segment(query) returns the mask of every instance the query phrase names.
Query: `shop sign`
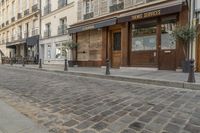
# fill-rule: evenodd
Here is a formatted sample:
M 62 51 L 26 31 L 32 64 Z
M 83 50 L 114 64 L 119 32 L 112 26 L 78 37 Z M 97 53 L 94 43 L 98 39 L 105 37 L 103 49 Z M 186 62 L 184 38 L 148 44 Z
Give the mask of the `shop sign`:
M 161 10 L 154 10 L 156 11 L 152 11 L 144 13 L 139 14 L 132 16 L 132 20 L 144 19 L 147 18 L 159 16 L 161 15 Z

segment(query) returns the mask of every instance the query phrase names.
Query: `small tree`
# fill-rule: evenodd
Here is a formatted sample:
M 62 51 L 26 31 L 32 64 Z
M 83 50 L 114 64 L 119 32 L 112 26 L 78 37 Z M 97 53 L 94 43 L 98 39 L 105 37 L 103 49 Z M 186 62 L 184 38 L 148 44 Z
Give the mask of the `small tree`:
M 177 40 L 180 40 L 183 45 L 184 45 L 183 47 L 183 51 L 185 58 L 189 60 L 189 52 L 185 50 L 187 49 L 185 48 L 189 48 L 190 41 L 194 41 L 195 38 L 197 34 L 196 27 L 191 27 L 188 25 L 184 26 L 180 26 L 176 27 L 176 29 L 172 32 L 172 36 Z
M 73 41 L 68 41 L 64 43 L 63 44 L 62 52 L 66 59 L 68 54 L 71 56 L 69 57 L 72 61 L 73 59 L 73 50 L 77 48 L 78 47 L 78 43 L 77 43 Z

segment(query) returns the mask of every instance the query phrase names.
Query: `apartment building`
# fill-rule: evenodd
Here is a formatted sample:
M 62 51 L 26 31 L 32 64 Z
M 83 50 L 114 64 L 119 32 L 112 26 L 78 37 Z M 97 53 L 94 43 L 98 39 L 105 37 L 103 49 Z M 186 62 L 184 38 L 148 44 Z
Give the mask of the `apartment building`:
M 73 25 L 72 24 L 77 22 L 77 7 L 76 0 L 43 0 L 41 4 L 42 17 L 41 18 L 41 29 L 40 50 L 40 57 L 42 60 L 44 64 L 62 64 L 64 63 L 65 55 L 64 56 L 63 51 L 64 43 L 65 43 L 72 40 L 72 38 L 68 32 L 69 25 Z M 69 51 L 67 55 L 71 55 L 69 52 L 71 51 Z M 67 56 L 68 59 L 70 59 L 70 56 Z
M 11 58 L 11 57 L 20 58 L 26 57 L 27 58 L 32 58 L 37 59 L 39 55 L 38 49 L 39 43 L 39 36 L 40 22 L 39 24 L 40 18 L 40 11 L 39 13 L 40 4 L 39 0 L 1 0 L 0 3 L 0 49 L 3 55 L 3 56 Z
M 78 65 L 83 66 L 101 66 L 105 65 L 106 59 L 109 59 L 112 67 L 116 68 L 125 67 L 145 67 L 166 70 L 175 70 L 181 67 L 181 63 L 184 58 L 181 46 L 169 36 L 176 25 L 185 25 L 188 21 L 188 8 L 186 0 L 78 0 L 78 23 L 71 25 L 68 33 L 73 34 L 75 40 L 79 45 L 78 49 L 76 52 Z

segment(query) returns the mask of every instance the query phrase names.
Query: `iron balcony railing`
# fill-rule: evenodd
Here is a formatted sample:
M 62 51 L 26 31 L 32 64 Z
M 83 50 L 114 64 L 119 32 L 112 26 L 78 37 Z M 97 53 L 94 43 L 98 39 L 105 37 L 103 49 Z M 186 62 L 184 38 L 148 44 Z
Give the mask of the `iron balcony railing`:
M 44 7 L 44 15 L 46 15 L 50 13 L 51 11 L 51 4 L 50 3 L 48 4 Z
M 111 7 L 110 5 L 110 12 L 113 12 L 118 11 L 124 9 L 124 2 L 120 2 L 122 3 L 112 5 Z
M 11 20 L 11 22 L 14 22 L 15 21 L 15 17 L 12 17 Z
M 39 35 L 39 29 L 37 28 L 33 28 L 32 31 L 32 36 Z
M 58 0 L 58 8 L 61 8 L 67 5 L 68 4 L 67 0 Z
M 21 19 L 22 18 L 22 14 L 20 13 L 17 14 L 17 19 Z
M 51 36 L 51 31 L 52 30 L 48 29 L 44 31 L 44 38 L 47 38 Z
M 22 33 L 19 33 L 17 36 L 17 40 L 19 41 L 22 40 Z
M 84 20 L 89 19 L 94 17 L 94 12 L 91 12 L 84 15 Z
M 4 22 L 3 24 L 2 22 L 2 29 L 5 25 Z
M 29 14 L 29 9 L 28 9 L 24 11 L 24 16 L 30 15 Z
M 65 24 L 58 26 L 58 35 L 62 35 L 67 34 L 67 25 Z
M 38 4 L 36 4 L 32 6 L 32 12 L 34 12 L 38 11 Z
M 9 20 L 7 20 L 6 23 L 6 25 L 9 25 Z

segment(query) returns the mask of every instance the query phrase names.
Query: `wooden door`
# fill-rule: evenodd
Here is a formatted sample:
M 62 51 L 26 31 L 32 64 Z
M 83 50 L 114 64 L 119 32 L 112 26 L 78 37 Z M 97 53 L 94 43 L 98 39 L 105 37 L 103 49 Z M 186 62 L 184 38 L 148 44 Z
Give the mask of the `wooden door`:
M 159 63 L 160 61 L 159 65 L 159 69 L 162 70 L 175 70 L 176 68 L 176 50 L 174 49 L 162 49 L 164 50 L 160 50 L 159 57 L 160 60 Z
M 112 41 L 112 67 L 115 68 L 119 68 L 121 64 L 121 31 L 116 31 L 112 32 L 112 39 L 111 37 Z

